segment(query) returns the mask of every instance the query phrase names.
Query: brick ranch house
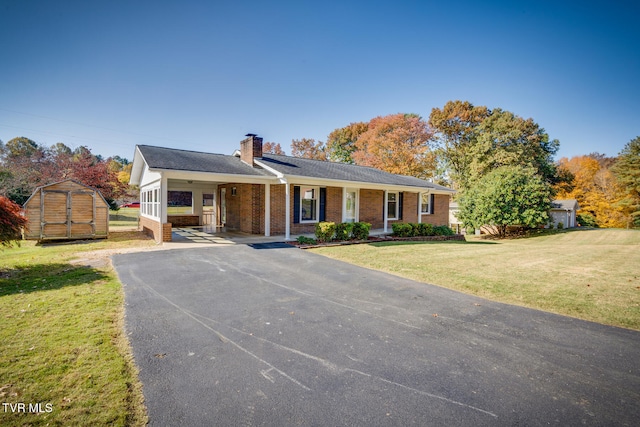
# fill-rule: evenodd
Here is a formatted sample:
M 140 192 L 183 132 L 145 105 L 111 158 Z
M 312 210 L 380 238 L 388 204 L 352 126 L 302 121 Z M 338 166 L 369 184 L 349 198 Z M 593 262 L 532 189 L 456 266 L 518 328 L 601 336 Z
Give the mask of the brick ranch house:
M 288 240 L 294 235 L 314 232 L 315 224 L 322 221 L 345 222 L 370 222 L 373 229 L 388 230 L 393 222 L 424 222 L 436 225 L 448 225 L 449 199 L 455 191 L 418 178 L 392 174 L 368 167 L 262 153 L 262 138 L 249 133 L 233 155 L 214 154 L 143 145 L 136 146 L 130 183 L 140 187 L 140 227 L 159 241 L 170 241 L 172 227 L 191 226 L 225 227 L 230 230 L 265 236 L 282 235 Z

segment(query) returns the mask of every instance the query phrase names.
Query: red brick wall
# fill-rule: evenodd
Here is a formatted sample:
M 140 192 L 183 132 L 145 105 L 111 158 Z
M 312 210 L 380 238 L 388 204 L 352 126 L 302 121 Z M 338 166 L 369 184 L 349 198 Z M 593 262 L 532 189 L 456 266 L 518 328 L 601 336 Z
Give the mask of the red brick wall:
M 383 228 L 384 224 L 383 217 L 383 209 L 384 191 L 378 190 L 360 189 L 359 212 L 359 220 L 362 222 L 367 222 L 372 224 L 372 229 L 378 229 Z
M 281 235 L 285 234 L 285 184 L 270 185 L 270 227 L 271 235 Z
M 139 219 L 139 226 L 141 230 L 152 237 L 157 243 L 164 242 L 168 242 L 172 240 L 171 232 L 172 228 L 172 223 L 166 223 L 162 224 L 158 221 L 146 217 L 140 216 Z
M 422 214 L 422 222 L 427 223 L 438 226 L 441 225 L 449 225 L 449 205 L 450 195 L 438 195 L 437 193 L 434 197 L 434 205 L 433 214 Z
M 264 202 L 265 194 L 264 185 L 258 184 L 231 183 L 219 186 L 219 188 L 226 188 L 226 227 L 231 230 L 237 230 L 248 233 L 255 234 L 264 234 Z M 236 195 L 233 195 L 233 188 L 236 187 Z

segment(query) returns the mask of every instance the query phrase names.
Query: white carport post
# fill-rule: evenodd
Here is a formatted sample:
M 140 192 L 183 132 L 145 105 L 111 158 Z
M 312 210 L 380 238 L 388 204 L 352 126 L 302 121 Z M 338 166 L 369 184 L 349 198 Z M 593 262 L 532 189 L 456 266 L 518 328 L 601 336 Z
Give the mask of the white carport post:
M 283 179 L 285 186 L 285 241 L 291 240 L 290 235 L 290 188 L 287 180 Z
M 417 212 L 418 218 L 418 223 L 421 223 L 422 216 L 421 213 L 421 208 L 422 192 L 418 192 Z
M 384 233 L 388 233 L 388 190 L 384 190 L 383 211 L 383 218 L 384 224 L 383 229 Z
M 167 223 L 168 219 L 167 209 L 168 203 L 168 181 L 167 177 L 163 174 L 161 178 L 161 182 L 160 191 L 161 194 L 159 202 L 160 206 L 160 220 L 161 224 Z
M 265 184 L 265 230 L 264 234 L 266 238 L 270 236 L 270 188 L 271 184 L 268 182 L 266 183 Z

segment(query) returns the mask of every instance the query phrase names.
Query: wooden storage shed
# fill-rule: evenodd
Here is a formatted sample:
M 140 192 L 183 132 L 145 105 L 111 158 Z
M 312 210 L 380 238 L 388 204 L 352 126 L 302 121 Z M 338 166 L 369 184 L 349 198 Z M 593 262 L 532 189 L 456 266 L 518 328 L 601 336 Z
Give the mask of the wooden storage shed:
M 99 191 L 70 179 L 61 182 L 55 183 L 37 188 L 24 205 L 25 216 L 28 220 L 27 229 L 24 233 L 24 238 L 30 240 L 46 240 L 104 238 L 108 238 L 109 206 Z

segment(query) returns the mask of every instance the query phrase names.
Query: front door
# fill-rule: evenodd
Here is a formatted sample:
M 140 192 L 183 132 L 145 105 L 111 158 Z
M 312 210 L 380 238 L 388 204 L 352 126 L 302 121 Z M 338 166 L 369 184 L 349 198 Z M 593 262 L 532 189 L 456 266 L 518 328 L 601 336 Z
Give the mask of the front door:
M 211 225 L 215 226 L 215 223 L 213 222 L 214 214 L 214 193 L 203 193 L 202 198 L 202 225 Z

